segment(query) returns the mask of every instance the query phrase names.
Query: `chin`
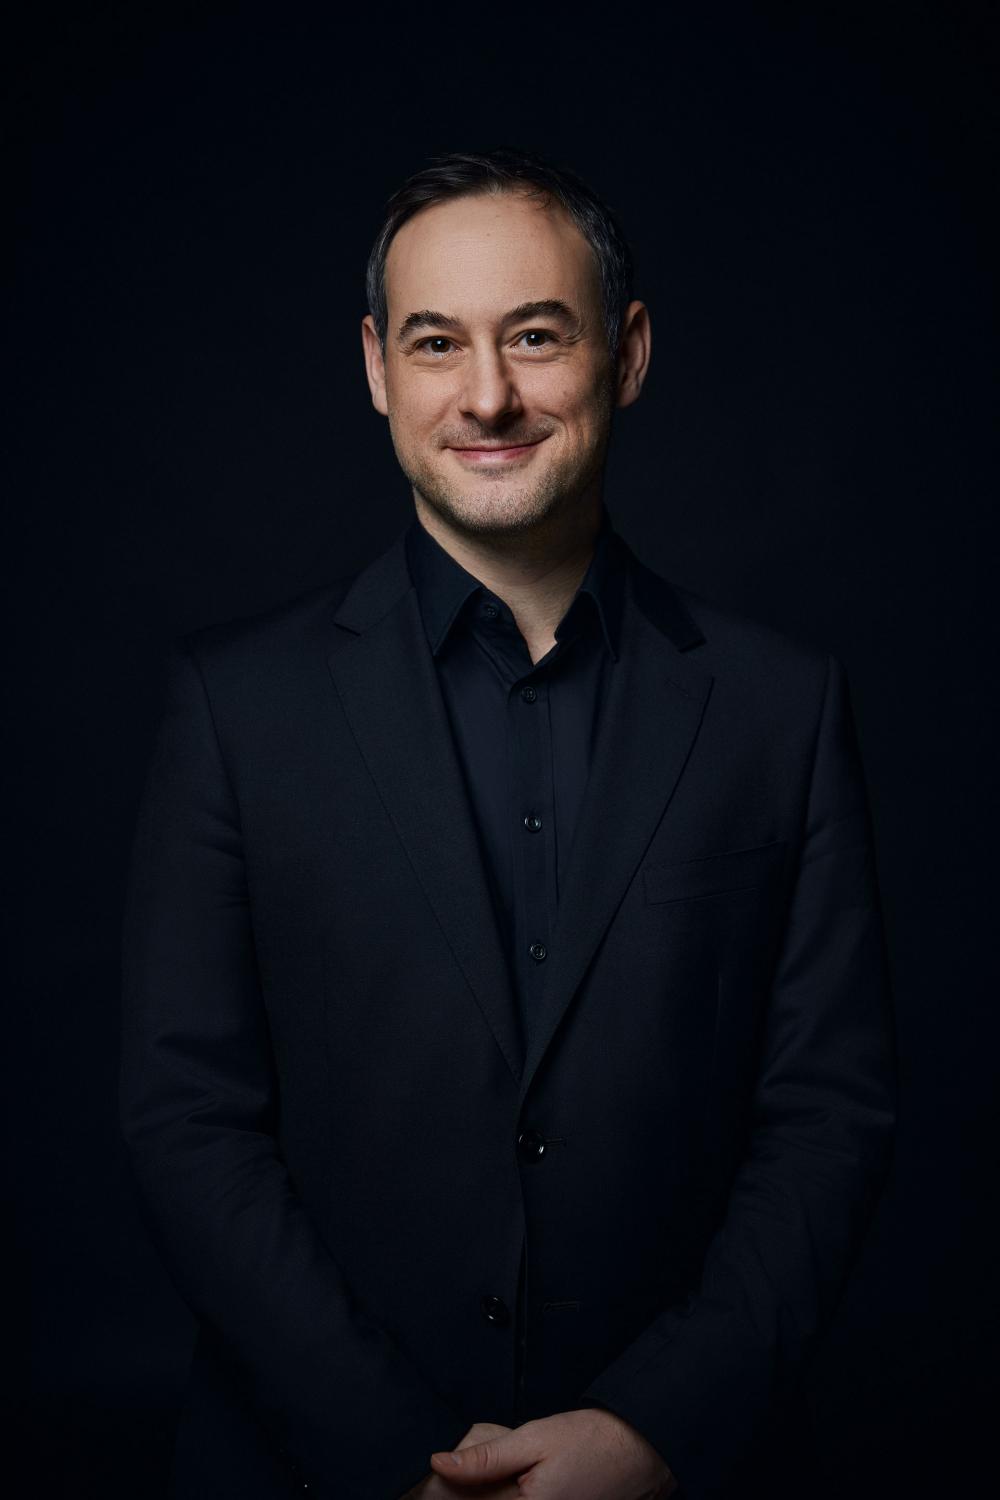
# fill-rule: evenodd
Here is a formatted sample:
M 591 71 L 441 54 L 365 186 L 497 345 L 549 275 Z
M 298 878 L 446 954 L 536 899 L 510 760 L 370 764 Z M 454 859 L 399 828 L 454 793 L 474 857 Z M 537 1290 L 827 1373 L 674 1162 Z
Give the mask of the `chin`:
M 448 524 L 457 529 L 477 534 L 503 534 L 530 529 L 544 519 L 553 509 L 553 496 L 534 487 L 529 491 L 495 484 L 462 492 L 444 491 L 439 487 L 430 490 L 419 483 L 417 487 L 426 504 Z
M 469 476 L 430 468 L 423 463 L 403 466 L 408 479 L 427 507 L 452 528 L 472 535 L 503 534 L 534 529 L 555 514 L 573 505 L 593 475 L 589 465 L 574 465 L 569 471 L 549 465 L 543 473 L 531 474 L 530 483 L 524 473 L 485 472 Z

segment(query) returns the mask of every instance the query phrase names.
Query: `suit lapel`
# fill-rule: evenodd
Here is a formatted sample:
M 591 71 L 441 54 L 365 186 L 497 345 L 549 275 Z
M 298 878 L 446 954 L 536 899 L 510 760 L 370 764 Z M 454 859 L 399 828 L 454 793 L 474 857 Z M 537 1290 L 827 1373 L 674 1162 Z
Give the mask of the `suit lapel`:
M 627 569 L 619 660 L 614 664 L 574 838 L 539 1009 L 534 1013 L 526 1058 L 519 1037 L 518 1008 L 471 806 L 406 561 L 403 530 L 389 549 L 357 575 L 336 612 L 337 640 L 327 659 L 331 675 L 359 749 L 442 930 L 519 1088 L 521 1102 L 665 811 L 694 744 L 714 679 L 684 652 L 704 639 L 667 581 L 641 564 L 626 543 Z
M 357 576 L 334 617 L 341 637 L 327 659 L 345 713 L 369 771 L 442 930 L 515 1080 L 519 1082 L 523 1058 L 515 997 L 475 823 L 433 659 L 425 637 L 416 594 L 407 571 L 402 532 L 390 549 Z

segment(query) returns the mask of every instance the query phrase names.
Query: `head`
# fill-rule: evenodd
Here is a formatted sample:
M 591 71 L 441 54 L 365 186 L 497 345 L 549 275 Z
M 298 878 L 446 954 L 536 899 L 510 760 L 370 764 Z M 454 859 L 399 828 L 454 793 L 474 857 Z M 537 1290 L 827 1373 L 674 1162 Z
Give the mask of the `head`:
M 650 338 L 647 308 L 632 298 L 630 252 L 611 212 L 575 175 L 521 152 L 502 149 L 479 155 L 453 154 L 409 178 L 391 198 L 367 267 L 368 315 L 361 321 L 366 367 L 373 404 L 388 419 L 396 456 L 413 489 L 418 508 L 429 507 L 451 530 L 484 539 L 563 529 L 584 512 L 597 516 L 614 410 L 637 399 L 649 362 Z

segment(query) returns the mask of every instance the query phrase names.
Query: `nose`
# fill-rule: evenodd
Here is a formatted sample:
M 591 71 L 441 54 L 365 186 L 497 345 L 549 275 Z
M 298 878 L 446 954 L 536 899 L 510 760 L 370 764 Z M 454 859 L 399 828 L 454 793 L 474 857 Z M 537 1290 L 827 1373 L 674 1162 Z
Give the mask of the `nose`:
M 465 364 L 463 384 L 458 396 L 459 407 L 463 414 L 474 418 L 484 426 L 492 426 L 505 417 L 521 409 L 521 404 L 513 373 L 505 363 L 499 350 L 491 346 L 471 351 Z

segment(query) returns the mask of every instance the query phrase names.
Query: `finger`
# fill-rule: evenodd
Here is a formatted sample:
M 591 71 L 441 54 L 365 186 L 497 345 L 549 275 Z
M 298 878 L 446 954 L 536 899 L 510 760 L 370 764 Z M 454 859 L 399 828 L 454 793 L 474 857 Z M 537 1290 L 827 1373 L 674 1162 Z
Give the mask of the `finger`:
M 453 1483 L 481 1485 L 483 1481 L 515 1477 L 531 1467 L 541 1456 L 537 1431 L 529 1424 L 505 1434 L 476 1443 L 463 1450 L 439 1451 L 431 1455 L 432 1470 Z

